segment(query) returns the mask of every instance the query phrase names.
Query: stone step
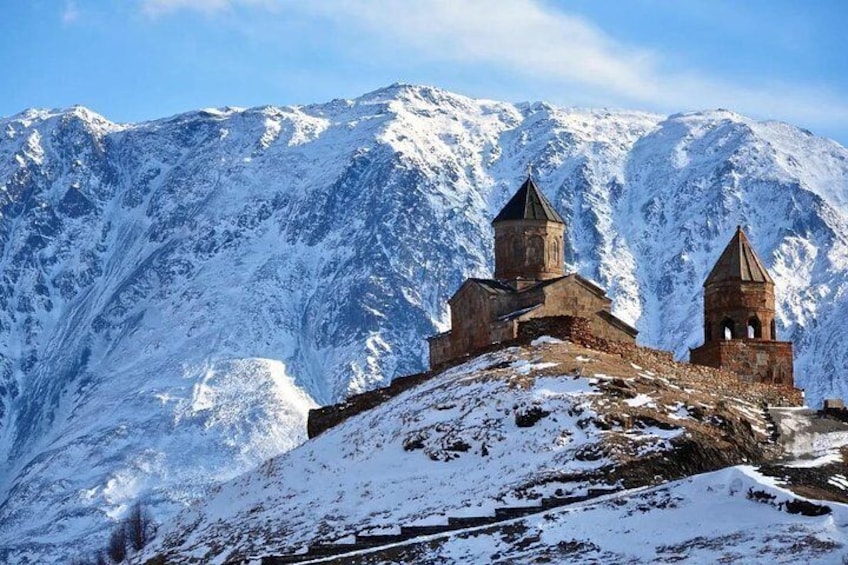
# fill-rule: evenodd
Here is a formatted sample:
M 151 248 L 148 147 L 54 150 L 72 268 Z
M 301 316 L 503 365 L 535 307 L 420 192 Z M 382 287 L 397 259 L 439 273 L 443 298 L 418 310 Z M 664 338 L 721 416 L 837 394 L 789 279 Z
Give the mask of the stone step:
M 338 556 L 357 551 L 371 549 L 384 544 L 382 543 L 346 543 L 332 544 L 328 543 L 326 544 L 315 544 L 310 546 L 307 553 L 294 554 L 278 556 L 264 556 L 261 560 L 261 565 L 286 565 L 299 563 L 324 557 Z
M 545 509 L 541 506 L 524 506 L 522 507 L 503 507 L 495 509 L 495 517 L 500 520 L 512 519 L 537 513 Z
M 480 526 L 494 523 L 498 520 L 493 516 L 487 517 L 448 517 L 448 525 L 454 528 L 460 528 Z
M 341 543 L 337 544 L 328 543 L 316 544 L 309 546 L 308 556 L 316 556 L 333 555 L 353 551 L 356 544 L 350 543 Z
M 300 563 L 317 557 L 308 553 L 302 553 L 300 554 L 293 554 L 278 556 L 263 556 L 260 561 L 261 565 L 286 565 Z
M 396 543 L 408 540 L 411 537 L 401 534 L 376 534 L 372 535 L 356 535 L 356 545 L 376 546 Z
M 446 524 L 441 525 L 408 526 L 401 526 L 401 535 L 407 536 L 410 538 L 441 533 L 456 529 L 456 528 Z
M 614 487 L 600 487 L 596 488 L 590 488 L 587 490 L 588 498 L 593 498 L 606 495 L 613 494 L 620 491 L 621 489 Z
M 544 497 L 539 506 L 507 507 L 496 508 L 494 516 L 448 517 L 448 524 L 415 526 L 402 526 L 399 534 L 389 534 L 357 535 L 354 543 L 324 543 L 310 545 L 307 553 L 278 556 L 266 556 L 261 559 L 262 565 L 281 565 L 297 563 L 317 558 L 342 554 L 407 541 L 416 537 L 443 533 L 458 529 L 492 524 L 504 520 L 535 514 L 546 509 L 569 505 L 616 492 L 616 488 L 593 488 L 588 490 L 588 494 L 564 497 Z
M 547 508 L 554 508 L 568 505 L 587 500 L 592 497 L 585 495 L 575 495 L 577 496 L 557 497 L 546 497 L 541 500 L 542 507 Z
M 365 543 L 343 544 L 339 544 L 340 550 L 332 554 L 328 554 L 325 556 L 343 555 L 348 553 L 377 548 L 394 542 L 377 543 L 363 542 Z M 405 541 L 403 540 L 395 540 L 398 541 Z M 313 557 L 317 558 L 318 556 Z

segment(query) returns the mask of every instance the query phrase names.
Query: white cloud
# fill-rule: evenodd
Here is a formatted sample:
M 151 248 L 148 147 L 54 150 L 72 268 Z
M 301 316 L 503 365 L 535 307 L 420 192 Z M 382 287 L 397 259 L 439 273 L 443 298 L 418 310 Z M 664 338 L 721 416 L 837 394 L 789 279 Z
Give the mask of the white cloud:
M 80 14 L 76 2 L 72 0 L 69 0 L 65 2 L 64 10 L 62 14 L 62 20 L 63 24 L 70 25 L 75 23 L 79 20 Z
M 351 22 L 357 21 L 372 33 L 382 33 L 403 44 L 439 58 L 472 63 L 496 64 L 524 75 L 567 80 L 642 99 L 655 97 L 659 92 L 648 76 L 655 55 L 646 50 L 624 48 L 583 19 L 562 13 L 536 1 L 528 0 L 500 0 L 496 3 L 486 0 L 407 2 L 400 0 L 381 0 L 374 2 L 333 1 L 324 11 L 325 15 Z
M 848 106 L 838 94 L 821 89 L 781 84 L 739 84 L 693 71 L 680 72 L 670 68 L 661 53 L 617 41 L 584 19 L 567 13 L 542 0 L 224 0 L 140 0 L 146 13 L 155 15 L 178 9 L 192 9 L 209 13 L 240 6 L 274 8 L 289 18 L 308 16 L 392 42 L 407 53 L 444 63 L 492 65 L 513 74 L 517 80 L 536 79 L 549 85 L 559 85 L 563 91 L 590 91 L 599 105 L 623 105 L 670 111 L 725 107 L 761 117 L 772 117 L 810 124 L 848 124 Z M 395 53 L 378 54 L 373 57 L 394 57 Z

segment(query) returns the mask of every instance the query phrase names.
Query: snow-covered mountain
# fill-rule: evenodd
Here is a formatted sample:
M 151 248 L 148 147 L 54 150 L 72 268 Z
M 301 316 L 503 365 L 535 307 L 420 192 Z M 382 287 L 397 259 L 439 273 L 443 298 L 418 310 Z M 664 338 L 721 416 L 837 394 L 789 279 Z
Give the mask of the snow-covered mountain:
M 490 218 L 518 186 L 530 162 L 542 188 L 566 219 L 571 267 L 609 288 L 618 315 L 637 324 L 643 344 L 674 350 L 680 358 L 701 341 L 701 283 L 737 224 L 743 224 L 776 281 L 780 336 L 795 341 L 797 381 L 812 401 L 848 390 L 841 368 L 848 363 L 848 151 L 837 144 L 782 123 L 760 123 L 724 110 L 669 116 L 474 100 L 429 87 L 395 85 L 357 98 L 310 106 L 206 110 L 141 124 L 115 124 L 81 107 L 60 111 L 32 110 L 0 120 L 0 544 L 0 561 L 26 545 L 35 557 L 80 540 L 102 540 L 110 520 L 143 495 L 161 520 L 208 488 L 300 443 L 307 409 L 421 369 L 426 362 L 423 337 L 446 327 L 448 298 L 466 276 L 489 274 L 492 260 Z

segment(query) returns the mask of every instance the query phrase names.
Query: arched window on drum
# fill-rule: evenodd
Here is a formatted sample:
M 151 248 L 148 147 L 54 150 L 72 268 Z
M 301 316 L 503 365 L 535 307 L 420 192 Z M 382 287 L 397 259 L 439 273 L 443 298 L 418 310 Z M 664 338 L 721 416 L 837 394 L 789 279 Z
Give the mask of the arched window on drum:
M 529 240 L 526 252 L 526 264 L 529 266 L 538 266 L 544 262 L 544 242 L 540 236 L 532 236 Z

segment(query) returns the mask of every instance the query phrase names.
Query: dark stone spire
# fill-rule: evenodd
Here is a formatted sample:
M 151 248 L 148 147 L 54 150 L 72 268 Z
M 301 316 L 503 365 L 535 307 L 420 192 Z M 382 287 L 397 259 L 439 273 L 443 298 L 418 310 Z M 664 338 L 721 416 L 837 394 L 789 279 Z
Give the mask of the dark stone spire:
M 506 221 L 519 220 L 538 220 L 554 222 L 564 224 L 564 221 L 534 182 L 529 174 L 526 180 L 514 195 L 494 219 L 493 224 Z
M 753 249 L 741 226 L 737 226 L 737 231 L 719 258 L 706 280 L 704 286 L 723 282 L 732 281 L 764 283 L 773 283 L 772 279 L 766 270 L 761 261 Z

